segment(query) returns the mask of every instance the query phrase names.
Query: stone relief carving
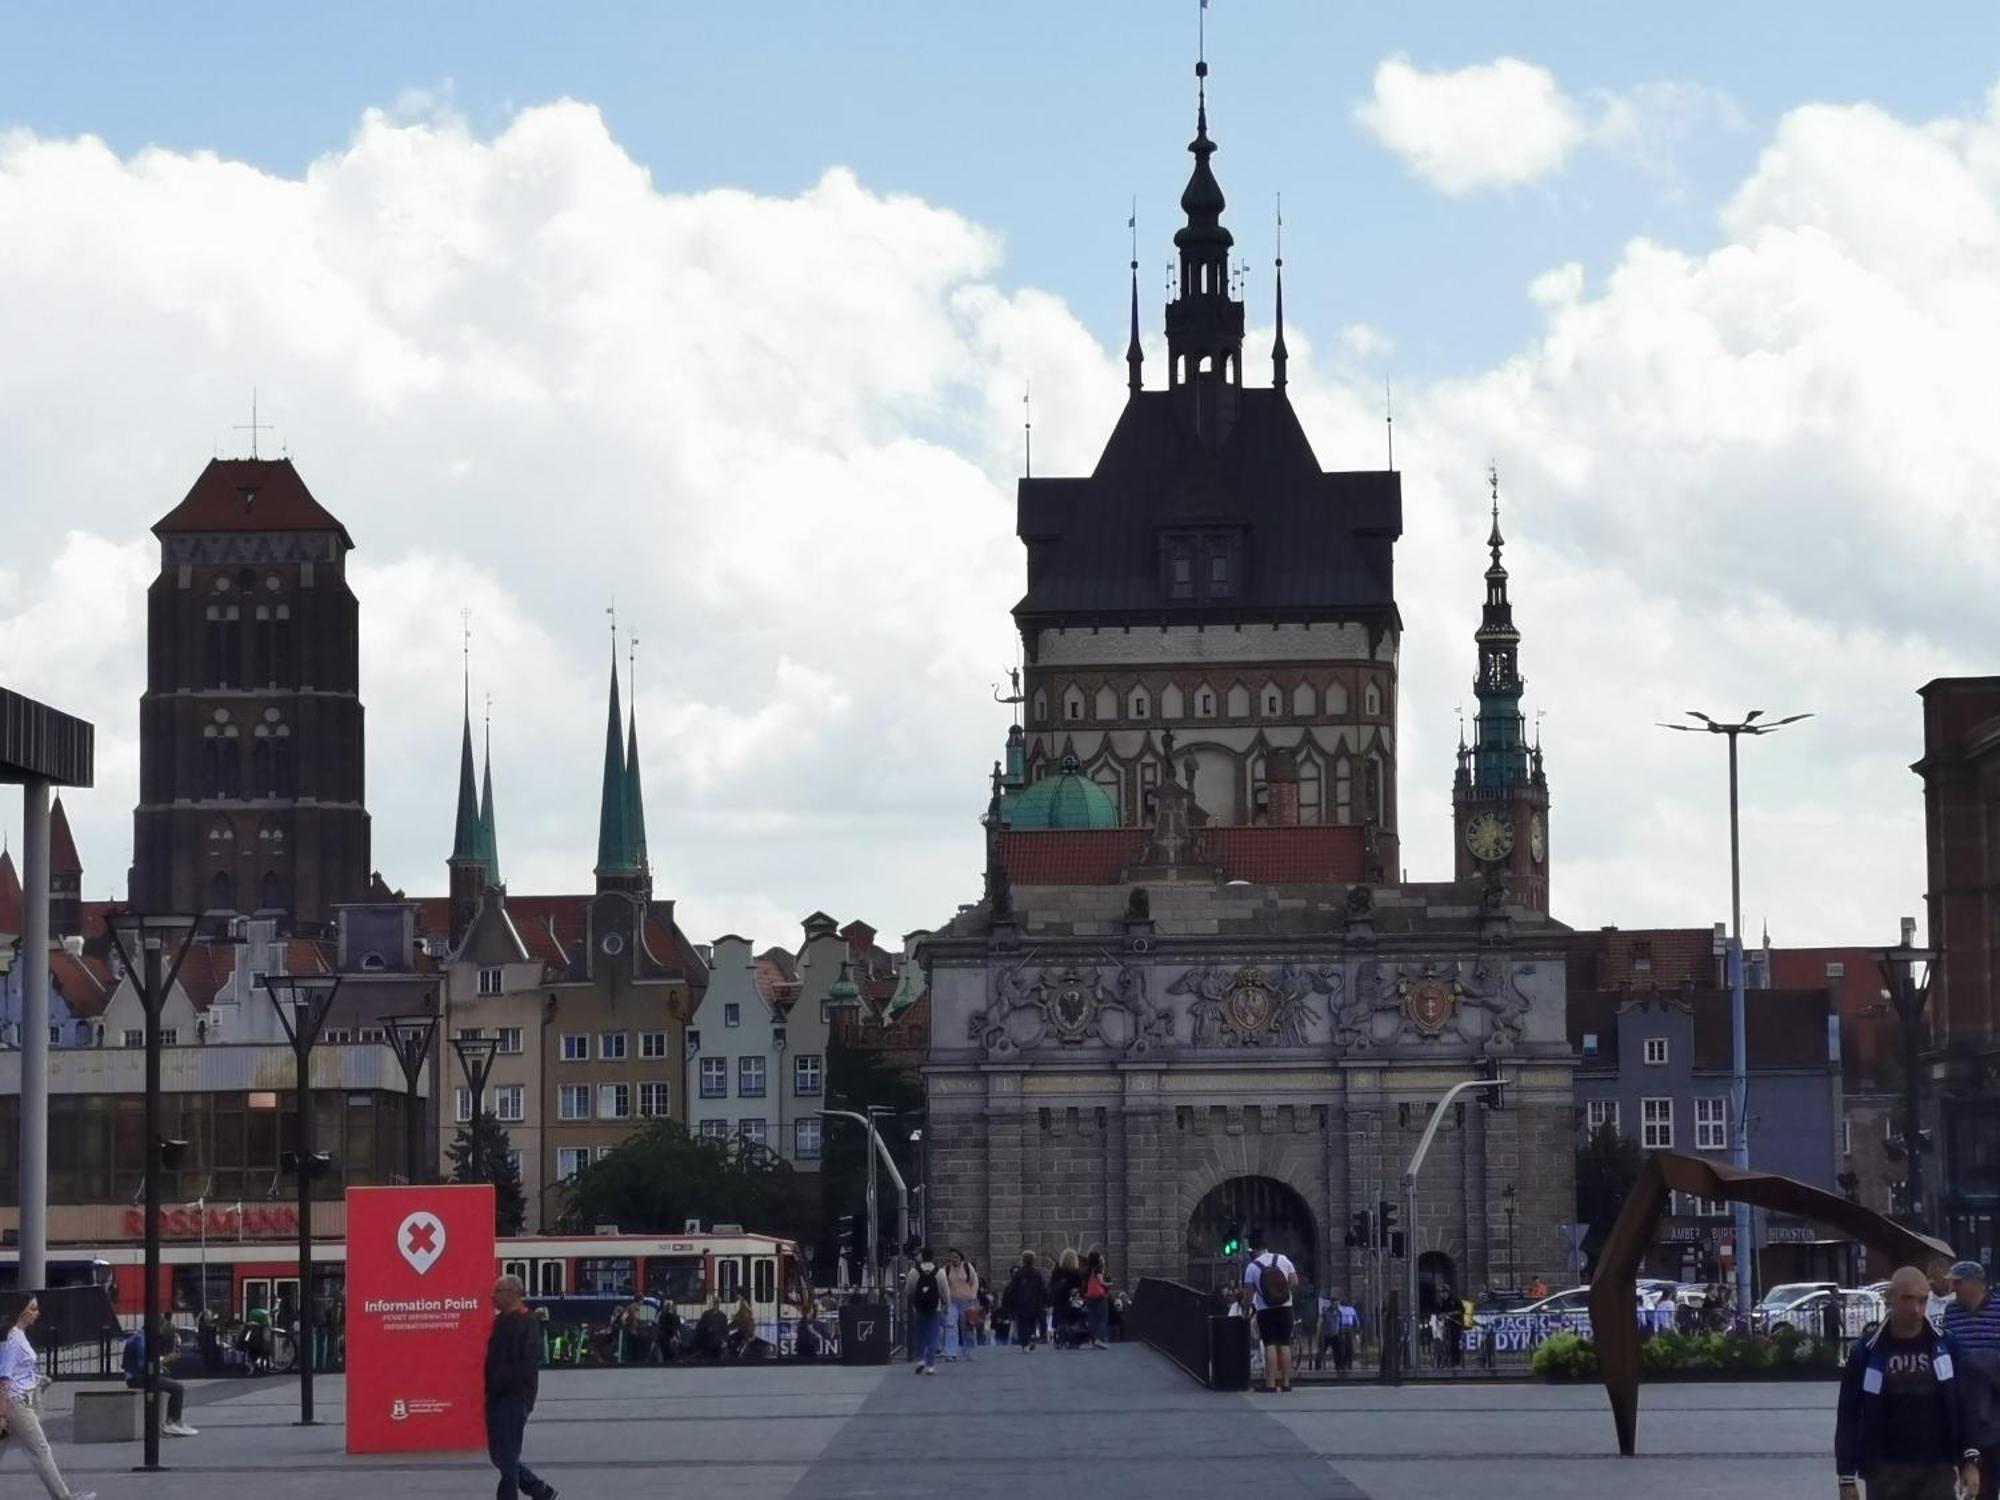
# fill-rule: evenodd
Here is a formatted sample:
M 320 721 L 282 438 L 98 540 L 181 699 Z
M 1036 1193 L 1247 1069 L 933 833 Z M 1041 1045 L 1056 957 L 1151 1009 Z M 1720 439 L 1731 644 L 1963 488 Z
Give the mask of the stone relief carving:
M 1314 970 L 1313 989 L 1331 996 L 1332 1044 L 1338 1051 L 1359 1051 L 1400 1041 L 1438 1041 L 1450 1036 L 1492 1052 L 1504 1051 L 1521 1043 L 1534 1000 L 1523 981 L 1536 972 L 1533 964 L 1510 965 L 1499 957 L 1483 956 L 1470 964 L 1448 960 L 1396 966 L 1367 958 L 1357 965 L 1354 984 L 1343 994 L 1339 970 Z M 1486 1018 L 1483 1028 L 1474 1017 L 1481 1013 Z M 1378 1024 L 1385 1016 L 1393 1023 L 1386 1027 Z
M 1095 1041 L 1137 1055 L 1172 1040 L 1172 1013 L 1153 1006 L 1147 997 L 1144 971 L 1133 965 L 1114 962 L 1107 968 L 1096 964 L 1062 963 L 1031 968 L 1032 954 L 1019 964 L 1003 968 L 994 973 L 990 1005 L 969 1017 L 968 1038 L 991 1053 L 1002 1056 L 1035 1049 L 1051 1042 L 1060 1047 L 1078 1047 Z
M 1189 994 L 1194 1046 L 1307 1046 L 1306 1027 L 1318 1017 L 1307 996 L 1315 989 L 1314 974 L 1292 963 L 1275 972 L 1253 963 L 1231 971 L 1205 966 L 1190 968 L 1168 986 L 1168 994 Z

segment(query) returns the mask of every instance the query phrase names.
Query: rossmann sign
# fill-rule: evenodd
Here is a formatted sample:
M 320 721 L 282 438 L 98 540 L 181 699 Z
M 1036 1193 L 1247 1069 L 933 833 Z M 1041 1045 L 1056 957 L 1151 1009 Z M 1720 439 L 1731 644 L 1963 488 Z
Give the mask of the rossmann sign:
M 250 1206 L 234 1205 L 163 1207 L 160 1214 L 161 1233 L 164 1238 L 256 1239 L 297 1237 L 299 1224 L 296 1206 L 271 1204 Z M 126 1209 L 121 1222 L 126 1235 L 136 1238 L 144 1237 L 145 1219 L 142 1209 Z

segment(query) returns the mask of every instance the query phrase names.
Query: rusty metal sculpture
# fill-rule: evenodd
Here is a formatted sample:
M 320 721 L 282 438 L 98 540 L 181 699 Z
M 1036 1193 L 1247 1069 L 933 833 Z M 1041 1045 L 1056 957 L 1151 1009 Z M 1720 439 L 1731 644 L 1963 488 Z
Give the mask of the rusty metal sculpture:
M 1955 1258 L 1949 1245 L 1913 1231 L 1850 1200 L 1781 1175 L 1738 1168 L 1723 1162 L 1659 1151 L 1647 1159 L 1600 1252 L 1589 1300 L 1593 1338 L 1623 1457 L 1635 1454 L 1640 1373 L 1636 1278 L 1645 1253 L 1656 1238 L 1658 1222 L 1672 1191 L 1712 1200 L 1740 1201 L 1821 1222 L 1902 1263 L 1930 1270 Z

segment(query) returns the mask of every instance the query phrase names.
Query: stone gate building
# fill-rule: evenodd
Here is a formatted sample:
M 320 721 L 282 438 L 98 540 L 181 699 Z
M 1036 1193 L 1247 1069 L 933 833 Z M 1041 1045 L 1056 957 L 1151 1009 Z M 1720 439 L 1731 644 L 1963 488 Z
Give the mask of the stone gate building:
M 1243 317 L 1207 127 L 1205 66 L 1168 334 L 1168 388 L 1144 389 L 1135 266 L 1128 404 L 1091 476 L 1023 479 L 1018 508 L 1029 586 L 1015 613 L 1027 676 L 988 808 L 986 893 L 922 945 L 933 1010 L 928 1064 L 930 1237 L 998 1269 L 1024 1249 L 1106 1246 L 1119 1279 L 1150 1273 L 1213 1283 L 1234 1274 L 1229 1244 L 1254 1231 L 1289 1251 L 1317 1286 L 1370 1296 L 1403 1265 L 1349 1242 L 1356 1215 L 1401 1198 L 1401 1177 L 1435 1100 L 1452 1084 L 1497 1067 L 1510 1086 L 1500 1110 L 1470 1100 L 1447 1116 L 1420 1181 L 1418 1222 L 1399 1226 L 1427 1284 L 1466 1289 L 1564 1275 L 1576 1143 L 1565 1020 L 1566 929 L 1548 918 L 1548 792 L 1539 745 L 1527 744 L 1496 491 L 1478 645 L 1476 743 L 1461 746 L 1452 795 L 1459 857 L 1452 882 L 1401 882 L 1396 805 L 1399 621 L 1392 578 L 1402 501 L 1396 472 L 1322 472 L 1286 395 L 1280 258 L 1271 387 L 1243 385 Z

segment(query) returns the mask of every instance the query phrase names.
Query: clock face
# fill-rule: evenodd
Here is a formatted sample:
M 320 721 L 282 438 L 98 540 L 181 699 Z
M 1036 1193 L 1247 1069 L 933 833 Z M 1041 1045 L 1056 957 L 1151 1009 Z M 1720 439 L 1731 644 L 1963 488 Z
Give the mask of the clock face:
M 1511 851 L 1514 843 L 1514 834 L 1511 826 L 1497 814 L 1491 811 L 1483 811 L 1475 816 L 1467 827 L 1465 838 L 1466 847 L 1476 860 L 1490 863 L 1504 859 Z
M 1546 842 L 1544 826 L 1540 816 L 1538 812 L 1531 816 L 1529 828 L 1529 850 L 1532 858 L 1538 865 L 1544 861 L 1546 854 Z

